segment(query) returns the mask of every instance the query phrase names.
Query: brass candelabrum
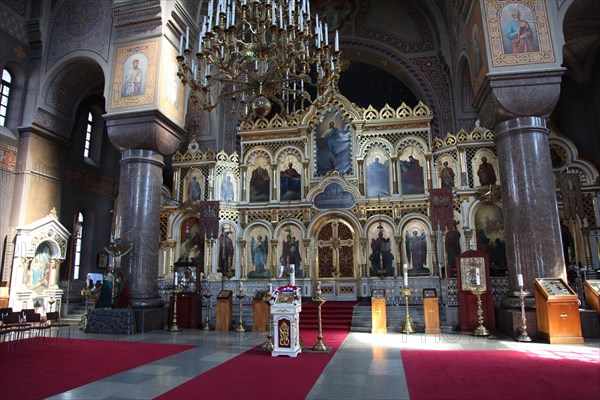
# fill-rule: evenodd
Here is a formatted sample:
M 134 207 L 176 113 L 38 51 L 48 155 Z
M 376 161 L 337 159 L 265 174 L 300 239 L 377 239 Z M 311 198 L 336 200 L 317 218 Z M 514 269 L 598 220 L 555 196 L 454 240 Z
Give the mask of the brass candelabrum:
M 235 330 L 236 332 L 241 333 L 245 332 L 246 331 L 243 325 L 242 315 L 243 299 L 247 296 L 243 293 L 243 289 L 242 291 L 241 287 L 239 293 L 235 296 L 238 300 L 239 312 L 239 322 L 238 326 Z
M 53 310 L 53 305 L 55 304 L 56 300 L 54 298 L 50 298 L 48 301 L 48 303 L 50 307 L 49 306 L 49 311 L 52 312 Z
M 204 292 L 203 296 L 205 299 L 205 303 L 206 309 L 205 314 L 206 314 L 204 322 L 202 326 L 202 330 L 207 331 L 211 330 L 212 328 L 210 324 L 210 312 L 211 300 L 212 294 L 209 287 L 207 291 Z
M 405 301 L 406 313 L 401 329 L 402 333 L 410 334 L 416 332 L 416 327 L 409 313 L 409 298 L 412 292 L 407 286 L 399 291 L 402 296 L 403 294 Z
M 527 322 L 525 310 L 525 303 L 524 301 L 526 297 L 530 295 L 530 291 L 524 290 L 521 286 L 520 290 L 514 292 L 514 294 L 520 298 L 521 314 L 521 333 L 516 339 L 521 342 L 530 342 L 533 340 L 529 336 L 527 332 Z
M 265 342 L 262 347 L 262 350 L 269 351 L 273 351 L 274 349 L 274 345 L 272 340 L 273 336 L 272 330 L 271 311 L 271 307 L 270 298 L 271 294 L 270 291 L 264 296 L 263 300 L 266 304 L 268 308 L 268 317 L 267 334 L 267 338 Z
M 471 292 L 477 296 L 477 317 L 478 325 L 473 333 L 476 336 L 490 336 L 490 331 L 483 325 L 484 321 L 482 305 L 481 296 L 483 294 L 486 292 L 485 288 L 482 286 L 476 286 L 471 289 Z
M 318 340 L 316 344 L 311 348 L 315 351 L 328 351 L 329 347 L 323 342 L 322 323 L 321 310 L 322 305 L 327 301 L 321 297 L 320 281 L 318 284 L 318 288 L 316 292 L 317 296 L 312 298 L 314 302 L 315 300 L 318 304 L 317 308 L 318 314 L 318 334 L 317 338 Z
M 89 314 L 89 304 L 88 306 L 89 297 L 91 290 L 90 290 L 86 288 L 82 289 L 81 294 L 83 295 L 85 307 L 85 311 L 79 323 L 79 329 L 85 331 L 87 325 Z
M 178 327 L 177 320 L 177 298 L 180 291 L 176 288 L 175 287 L 172 291 L 173 301 L 173 312 L 171 324 L 169 327 L 169 331 L 173 332 L 177 332 L 181 329 Z

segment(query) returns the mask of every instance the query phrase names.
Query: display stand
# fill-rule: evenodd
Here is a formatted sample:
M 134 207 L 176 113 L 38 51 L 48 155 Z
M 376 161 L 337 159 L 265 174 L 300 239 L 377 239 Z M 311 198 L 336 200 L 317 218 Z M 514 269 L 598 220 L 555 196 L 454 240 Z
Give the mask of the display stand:
M 551 344 L 580 344 L 584 343 L 581 326 L 579 311 L 577 294 L 570 288 L 562 278 L 536 278 L 534 281 L 536 308 L 536 314 L 538 329 L 538 334 L 541 339 Z
M 202 316 L 202 298 L 200 280 L 200 265 L 192 259 L 182 258 L 173 265 L 174 278 L 173 287 L 173 291 L 170 296 L 169 313 L 169 321 L 172 322 L 175 318 L 178 328 L 197 328 L 201 326 Z M 177 297 L 176 315 L 174 312 L 174 297 Z
M 387 334 L 387 326 L 386 303 L 386 299 L 382 290 L 374 290 L 371 298 L 372 318 L 372 334 Z
M 437 294 L 437 290 L 434 288 L 428 288 L 422 290 L 423 296 L 424 317 L 425 329 L 425 334 L 437 334 L 441 333 L 440 327 L 439 314 L 439 300 Z
M 300 290 L 295 286 L 287 285 L 279 288 L 271 294 L 271 307 L 272 323 L 274 334 L 274 348 L 272 352 L 272 356 L 278 356 L 282 355 L 294 357 L 301 353 L 301 348 L 299 334 L 299 316 L 301 309 L 301 301 Z
M 217 296 L 216 317 L 216 331 L 230 331 L 232 328 L 232 290 L 221 290 Z
M 265 302 L 265 298 L 269 299 L 268 298 L 268 292 L 264 290 L 260 290 L 255 293 L 253 300 L 253 317 L 252 332 L 267 332 L 269 328 L 268 323 L 269 305 Z
M 589 309 L 596 310 L 599 315 L 600 313 L 600 280 L 586 280 L 584 284 L 585 298 Z
M 491 333 L 496 333 L 494 302 L 491 293 L 491 283 L 489 269 L 489 262 L 487 253 L 472 250 L 468 250 L 457 256 L 458 275 L 457 273 L 460 323 L 460 328 L 461 332 L 468 332 L 472 333 L 481 326 L 480 319 Z M 478 296 L 474 294 L 476 290 L 480 294 L 479 298 L 481 302 L 480 307 L 478 304 Z

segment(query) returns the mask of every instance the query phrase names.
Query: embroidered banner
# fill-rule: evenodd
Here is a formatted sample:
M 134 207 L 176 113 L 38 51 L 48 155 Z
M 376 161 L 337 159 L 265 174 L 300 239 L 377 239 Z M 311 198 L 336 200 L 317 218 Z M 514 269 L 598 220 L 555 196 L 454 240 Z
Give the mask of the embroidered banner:
M 200 224 L 203 231 L 207 238 L 211 238 L 216 239 L 219 235 L 219 201 L 202 201 L 200 205 Z
M 579 178 L 579 174 L 571 173 L 569 174 L 563 174 L 559 175 L 560 189 L 562 198 L 564 218 L 567 219 L 575 219 L 577 215 L 583 219 L 585 216 L 581 191 L 581 187 Z
M 432 226 L 434 230 L 443 230 L 446 228 L 451 231 L 454 225 L 453 212 L 453 203 L 452 188 L 438 188 L 436 189 L 430 189 L 430 215 Z

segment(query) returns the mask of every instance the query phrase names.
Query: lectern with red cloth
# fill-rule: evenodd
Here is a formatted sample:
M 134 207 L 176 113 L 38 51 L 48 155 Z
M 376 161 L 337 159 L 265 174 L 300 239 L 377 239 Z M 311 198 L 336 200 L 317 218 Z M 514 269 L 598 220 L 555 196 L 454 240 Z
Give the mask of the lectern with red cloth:
M 460 315 L 460 328 L 461 332 L 472 332 L 478 327 L 478 313 L 477 296 L 471 291 L 478 287 L 485 289 L 485 293 L 481 295 L 482 308 L 484 321 L 483 324 L 491 333 L 496 333 L 494 304 L 493 297 L 491 293 L 491 283 L 489 271 L 489 259 L 487 253 L 472 250 L 468 250 L 457 256 L 457 261 L 458 295 Z

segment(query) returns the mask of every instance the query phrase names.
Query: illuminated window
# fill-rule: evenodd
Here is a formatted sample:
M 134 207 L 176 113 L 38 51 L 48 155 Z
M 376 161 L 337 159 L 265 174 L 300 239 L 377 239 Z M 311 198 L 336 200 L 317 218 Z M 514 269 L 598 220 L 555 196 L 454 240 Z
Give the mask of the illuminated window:
M 92 137 L 93 121 L 94 118 L 92 113 L 88 111 L 88 115 L 86 127 L 86 135 L 84 147 L 84 156 L 85 158 L 89 158 L 90 153 L 91 141 Z
M 0 126 L 5 126 L 7 114 L 8 105 L 10 89 L 11 77 L 10 73 L 4 68 L 2 75 L 2 80 L 0 86 Z
M 84 219 L 83 214 L 79 211 L 77 219 L 77 224 L 78 228 L 76 232 L 75 250 L 73 266 L 74 266 L 73 273 L 73 279 L 78 279 L 79 277 L 81 257 L 82 239 L 82 234 L 84 223 L 83 225 Z

